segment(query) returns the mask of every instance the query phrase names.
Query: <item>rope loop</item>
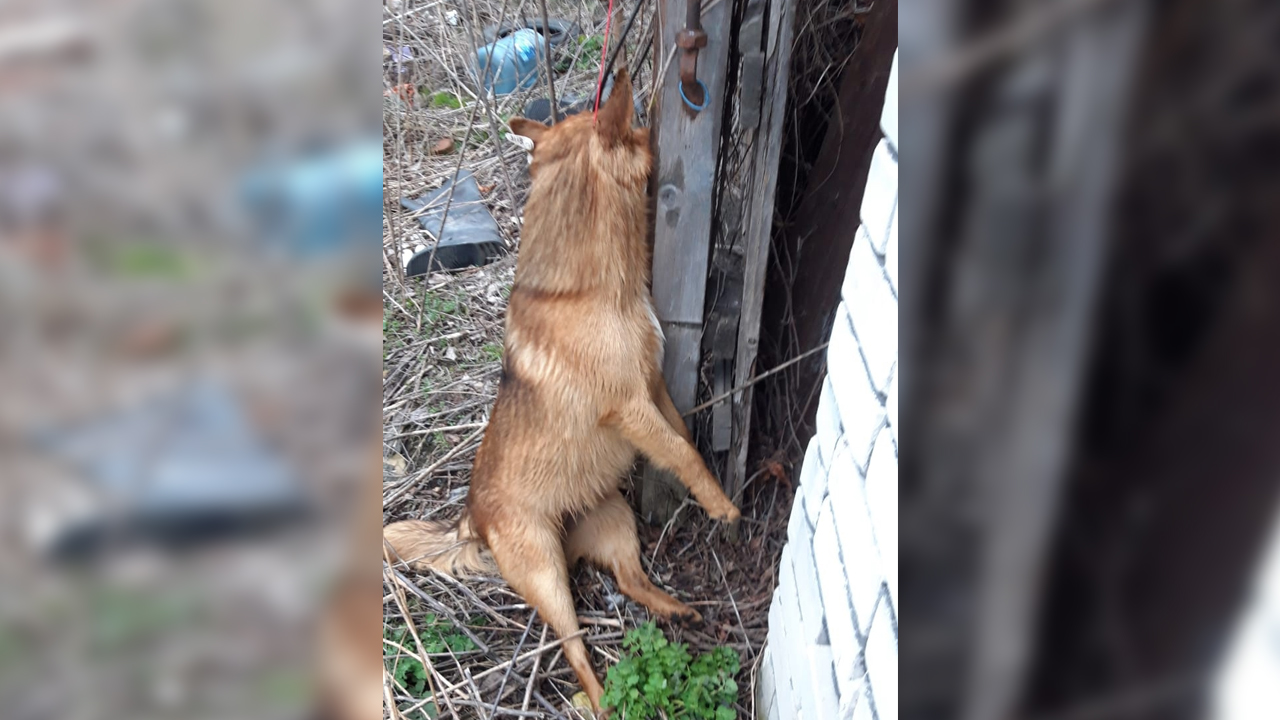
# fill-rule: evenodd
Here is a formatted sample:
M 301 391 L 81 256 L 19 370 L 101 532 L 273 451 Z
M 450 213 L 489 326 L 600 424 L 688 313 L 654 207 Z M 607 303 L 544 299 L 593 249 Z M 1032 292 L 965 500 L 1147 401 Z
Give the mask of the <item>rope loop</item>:
M 683 83 L 677 83 L 681 99 L 689 109 L 696 113 L 700 112 L 706 108 L 710 101 L 708 88 L 703 81 L 699 79 L 695 79 L 696 83 L 702 91 L 704 98 L 703 104 L 697 105 L 693 104 L 686 95 L 684 90 Z

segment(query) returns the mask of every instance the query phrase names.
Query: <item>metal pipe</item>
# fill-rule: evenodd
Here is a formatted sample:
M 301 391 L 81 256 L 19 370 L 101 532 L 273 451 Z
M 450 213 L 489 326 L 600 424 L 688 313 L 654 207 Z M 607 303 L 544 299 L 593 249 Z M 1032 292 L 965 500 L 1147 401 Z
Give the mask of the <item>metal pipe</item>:
M 689 105 L 703 106 L 707 100 L 697 79 L 697 60 L 699 50 L 707 45 L 707 36 L 701 25 L 701 0 L 687 0 L 686 11 L 686 27 L 676 34 L 676 45 L 682 49 L 680 61 L 679 72 L 682 92 L 687 106 L 693 112 L 697 112 Z

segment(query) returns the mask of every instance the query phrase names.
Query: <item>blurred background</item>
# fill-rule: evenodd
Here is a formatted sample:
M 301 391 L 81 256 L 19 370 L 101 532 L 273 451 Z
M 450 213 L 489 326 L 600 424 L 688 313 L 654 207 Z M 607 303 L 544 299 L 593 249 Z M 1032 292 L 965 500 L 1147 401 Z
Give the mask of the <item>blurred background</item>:
M 901 6 L 902 248 L 903 421 L 908 438 L 901 461 L 902 709 L 910 718 L 1231 718 L 1275 716 L 1280 679 L 1276 552 L 1267 548 L 1280 518 L 1280 382 L 1280 217 L 1276 204 L 1280 161 L 1280 5 L 1246 0 L 1061 0 L 993 2 L 922 0 Z
M 1277 180 L 1280 164 L 1280 6 L 1265 0 L 917 0 L 900 5 L 903 288 L 903 401 L 908 435 L 901 461 L 902 709 L 909 718 L 1274 717 L 1280 630 L 1276 537 L 1280 460 L 1280 258 Z M 381 150 L 380 6 L 346 1 L 41 0 L 0 5 L 0 718 L 305 717 L 316 703 L 314 628 L 343 572 L 349 512 L 367 474 L 380 332 L 354 302 L 381 282 Z
M 376 540 L 353 549 L 349 519 L 362 482 L 372 482 L 381 329 L 361 299 L 378 298 L 381 270 L 380 7 L 348 1 L 109 0 L 74 2 L 39 0 L 0 4 L 0 718 L 303 718 L 315 706 L 315 625 L 344 575 L 344 558 L 361 550 L 372 566 Z

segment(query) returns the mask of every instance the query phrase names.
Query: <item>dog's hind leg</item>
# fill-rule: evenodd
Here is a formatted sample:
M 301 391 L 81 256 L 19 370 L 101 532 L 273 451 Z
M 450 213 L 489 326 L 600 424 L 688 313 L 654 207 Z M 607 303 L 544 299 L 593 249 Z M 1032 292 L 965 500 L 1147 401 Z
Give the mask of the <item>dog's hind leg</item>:
M 692 443 L 692 436 L 683 418 L 671 398 L 664 378 L 660 373 L 656 373 L 651 385 L 651 393 L 655 404 L 663 416 L 672 427 L 686 441 Z
M 707 469 L 701 457 L 693 445 L 678 434 L 654 403 L 641 401 L 629 404 L 607 418 L 606 421 L 616 425 L 621 434 L 641 452 L 657 465 L 674 473 L 689 490 L 712 518 L 732 523 L 739 519 L 740 512 Z
M 557 528 L 524 522 L 506 524 L 488 529 L 486 539 L 502 575 L 515 591 L 538 610 L 539 616 L 564 640 L 563 647 L 566 659 L 575 672 L 583 689 L 597 711 L 603 689 L 591 666 L 582 637 L 573 637 L 579 629 L 570 589 L 563 545 Z
M 701 620 L 701 615 L 688 606 L 672 597 L 652 584 L 641 566 L 634 514 L 619 491 L 615 489 L 599 504 L 591 509 L 570 528 L 565 543 L 565 554 L 571 567 L 580 559 L 584 559 L 614 574 L 623 593 L 647 607 L 653 614 L 668 618 L 674 617 Z

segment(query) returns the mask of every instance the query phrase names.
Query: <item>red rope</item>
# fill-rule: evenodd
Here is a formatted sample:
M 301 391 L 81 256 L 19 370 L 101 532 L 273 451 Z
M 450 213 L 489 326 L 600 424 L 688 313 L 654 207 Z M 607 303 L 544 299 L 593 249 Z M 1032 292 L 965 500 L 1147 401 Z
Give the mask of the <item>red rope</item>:
M 598 76 L 597 85 L 593 115 L 593 125 L 598 117 L 600 98 L 602 94 L 605 69 L 606 56 L 608 51 L 611 23 L 613 11 L 613 0 L 609 0 L 608 7 L 603 45 L 601 49 L 601 56 L 600 71 Z

